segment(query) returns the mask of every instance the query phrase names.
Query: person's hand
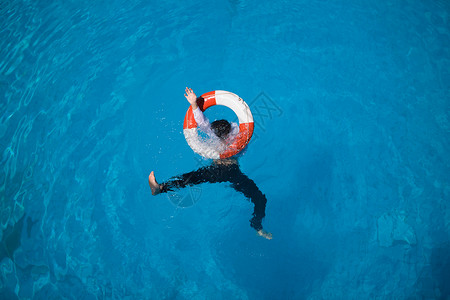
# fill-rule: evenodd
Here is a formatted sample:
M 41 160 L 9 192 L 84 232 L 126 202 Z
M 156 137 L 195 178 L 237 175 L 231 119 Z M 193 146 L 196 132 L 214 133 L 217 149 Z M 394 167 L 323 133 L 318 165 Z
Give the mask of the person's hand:
M 185 92 L 185 96 L 188 101 L 192 106 L 193 109 L 196 109 L 197 107 L 197 103 L 196 101 L 197 97 L 193 90 L 186 87 Z
M 272 238 L 272 233 L 268 232 L 265 232 L 267 231 L 260 229 L 262 230 L 257 231 L 258 235 L 259 235 L 269 240 L 273 239 Z

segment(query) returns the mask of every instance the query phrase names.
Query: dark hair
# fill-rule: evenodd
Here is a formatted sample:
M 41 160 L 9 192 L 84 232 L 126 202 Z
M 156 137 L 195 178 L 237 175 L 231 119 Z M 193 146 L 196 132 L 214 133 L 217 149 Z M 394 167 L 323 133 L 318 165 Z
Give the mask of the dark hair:
M 217 120 L 211 123 L 211 127 L 213 131 L 216 135 L 217 136 L 222 139 L 226 139 L 227 135 L 230 133 L 231 129 L 231 124 L 227 121 L 223 119 L 221 120 Z

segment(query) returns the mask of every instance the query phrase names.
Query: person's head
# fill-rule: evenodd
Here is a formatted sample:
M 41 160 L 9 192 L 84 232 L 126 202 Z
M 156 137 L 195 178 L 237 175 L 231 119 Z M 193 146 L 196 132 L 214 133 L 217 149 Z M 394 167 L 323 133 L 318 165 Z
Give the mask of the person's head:
M 216 135 L 217 136 L 222 139 L 226 139 L 231 130 L 231 124 L 227 121 L 223 119 L 221 120 L 217 120 L 211 123 L 211 128 Z

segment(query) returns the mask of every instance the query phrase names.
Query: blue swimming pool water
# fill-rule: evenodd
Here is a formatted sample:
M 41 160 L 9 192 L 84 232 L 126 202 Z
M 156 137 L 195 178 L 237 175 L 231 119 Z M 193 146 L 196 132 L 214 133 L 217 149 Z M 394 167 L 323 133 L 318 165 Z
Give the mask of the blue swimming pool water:
M 1 202 L 0 299 L 177 299 L 433 299 L 450 297 L 450 187 L 449 183 L 450 165 L 450 6 L 447 1 L 345 1 L 228 1 L 210 2 L 102 1 L 36 2 L 12 0 L 0 2 L 0 137 L 1 157 L 0 190 Z M 219 88 L 237 93 L 250 104 L 256 123 L 254 138 L 240 162 L 242 171 L 255 181 L 268 200 L 263 227 L 274 234 L 271 241 L 258 237 L 248 223 L 254 206 L 227 184 L 205 184 L 153 198 L 147 185 L 147 174 L 153 169 L 159 182 L 210 163 L 193 154 L 182 134 L 183 118 L 188 105 L 182 94 L 187 84 L 199 94 Z M 234 117 L 228 110 L 210 109 L 209 118 Z

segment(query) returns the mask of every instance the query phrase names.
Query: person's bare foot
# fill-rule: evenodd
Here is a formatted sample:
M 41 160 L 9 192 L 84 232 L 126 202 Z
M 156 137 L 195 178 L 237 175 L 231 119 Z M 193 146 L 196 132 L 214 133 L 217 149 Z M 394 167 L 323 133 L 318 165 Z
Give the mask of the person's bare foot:
M 262 229 L 257 231 L 258 235 L 259 235 L 269 240 L 273 239 L 272 238 L 272 233 L 268 232 L 266 232 L 266 231 Z
M 150 188 L 151 188 L 152 195 L 156 195 L 160 193 L 160 186 L 156 181 L 155 176 L 153 171 L 152 171 L 149 176 L 148 179 Z

